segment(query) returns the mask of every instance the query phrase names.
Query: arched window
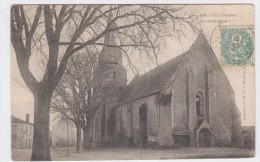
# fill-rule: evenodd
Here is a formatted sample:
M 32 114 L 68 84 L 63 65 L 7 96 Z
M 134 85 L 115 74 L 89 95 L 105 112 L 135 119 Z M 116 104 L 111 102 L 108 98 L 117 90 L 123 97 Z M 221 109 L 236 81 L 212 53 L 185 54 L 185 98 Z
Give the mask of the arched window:
M 199 89 L 196 93 L 196 105 L 197 115 L 199 116 L 203 116 L 204 114 L 204 103 L 203 105 L 204 101 L 204 96 L 202 91 L 200 90 Z

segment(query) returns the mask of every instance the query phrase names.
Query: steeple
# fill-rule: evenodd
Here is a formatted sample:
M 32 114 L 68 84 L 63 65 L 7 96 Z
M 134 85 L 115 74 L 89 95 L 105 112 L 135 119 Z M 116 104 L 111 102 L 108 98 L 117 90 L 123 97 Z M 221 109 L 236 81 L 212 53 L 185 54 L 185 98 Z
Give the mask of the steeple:
M 102 97 L 102 106 L 100 110 L 100 114 L 103 114 L 100 117 L 101 126 L 100 131 L 101 129 L 101 145 L 104 145 L 113 143 L 114 135 L 113 131 L 115 127 L 112 123 L 115 121 L 113 113 L 113 108 L 117 105 L 119 96 L 121 96 L 125 89 L 127 85 L 127 72 L 122 63 L 122 56 L 120 48 L 115 47 L 112 45 L 116 45 L 116 37 L 115 32 L 109 32 L 104 37 L 104 45 L 99 56 L 99 67 L 97 75 L 98 75 L 97 80 L 98 85 L 96 89 L 101 89 L 96 91 L 101 95 L 97 95 Z M 110 24 L 112 17 L 112 13 L 109 13 L 107 24 Z M 116 24 L 111 24 L 108 29 L 112 29 L 116 28 Z
M 111 33 L 106 34 L 104 40 L 104 44 L 113 45 L 115 45 L 114 34 L 114 32 L 109 32 Z M 113 17 L 111 12 L 109 12 L 107 23 L 108 24 L 112 21 Z M 115 23 L 112 23 L 108 28 L 108 29 L 112 29 L 116 28 L 116 27 Z
M 111 47 L 111 45 L 116 45 L 115 38 L 115 31 L 107 33 L 104 37 L 104 45 L 102 50 L 101 51 L 99 61 L 100 66 L 108 64 L 122 64 L 122 55 L 120 49 L 117 47 Z M 112 13 L 109 13 L 107 23 L 108 25 L 112 19 Z M 114 23 L 110 25 L 108 29 L 112 29 L 116 28 L 116 25 Z

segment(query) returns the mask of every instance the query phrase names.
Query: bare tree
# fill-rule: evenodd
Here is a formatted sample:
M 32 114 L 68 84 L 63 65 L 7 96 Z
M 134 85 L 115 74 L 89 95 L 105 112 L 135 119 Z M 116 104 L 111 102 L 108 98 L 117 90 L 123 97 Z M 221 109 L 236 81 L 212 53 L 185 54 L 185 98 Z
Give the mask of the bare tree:
M 56 88 L 52 99 L 51 106 L 54 113 L 58 112 L 61 116 L 65 116 L 66 118 L 71 120 L 75 124 L 77 129 L 77 133 L 76 152 L 80 152 L 81 134 L 81 128 L 84 134 L 83 139 L 83 149 L 85 150 L 89 149 L 91 144 L 90 125 L 93 118 L 103 102 L 104 94 L 111 94 L 115 93 L 115 81 L 112 79 L 108 84 L 109 89 L 103 89 L 105 88 L 99 85 L 103 84 L 103 80 L 98 67 L 98 62 L 99 58 L 98 55 L 92 52 L 87 54 L 77 54 L 71 57 L 64 74 L 60 82 Z
M 32 155 L 31 160 L 51 160 L 48 141 L 49 125 L 49 113 L 51 100 L 54 90 L 59 83 L 65 71 L 69 59 L 73 54 L 82 49 L 92 46 L 101 46 L 106 45 L 102 40 L 103 36 L 111 32 L 116 32 L 117 41 L 117 45 L 112 45 L 119 48 L 123 51 L 128 48 L 134 48 L 140 52 L 140 56 L 146 55 L 156 59 L 156 61 L 162 38 L 166 36 L 179 35 L 183 32 L 184 27 L 190 27 L 195 30 L 194 23 L 195 17 L 186 13 L 185 6 L 177 5 L 178 6 L 169 5 L 36 5 L 38 6 L 30 5 L 25 6 L 21 5 L 14 5 L 11 9 L 11 41 L 15 52 L 18 65 L 23 80 L 34 96 L 34 131 Z M 45 70 L 42 75 L 35 74 L 37 70 L 31 68 L 33 63 L 31 59 L 35 57 L 43 63 L 37 63 L 35 67 L 42 66 Z M 125 53 L 126 59 L 130 56 L 126 51 Z M 113 18 L 109 17 L 109 13 L 113 13 Z M 111 28 L 112 23 L 116 25 Z
M 102 107 L 104 103 L 104 99 L 106 95 L 110 96 L 114 95 L 120 91 L 117 87 L 116 84 L 116 79 L 114 78 L 110 78 L 109 82 L 103 78 L 102 77 L 102 70 L 98 67 L 94 72 L 94 76 L 90 85 L 87 91 L 87 97 L 83 99 L 82 103 L 83 105 L 83 110 L 81 116 L 81 126 L 84 132 L 83 139 L 83 150 L 87 150 L 90 149 L 92 142 L 93 138 L 90 131 L 91 127 L 92 120 L 93 120 L 96 114 Z
M 94 112 L 96 107 L 91 111 L 88 107 L 90 104 L 90 100 L 94 86 L 94 73 L 97 68 L 97 54 L 92 53 L 90 54 L 76 54 L 70 58 L 69 63 L 68 61 L 67 67 L 63 76 L 60 82 L 56 88 L 52 99 L 51 106 L 53 112 L 58 112 L 62 116 L 64 116 L 72 121 L 75 125 L 77 129 L 76 152 L 80 152 L 81 138 L 81 129 L 86 130 L 85 123 L 90 121 L 85 121 L 84 114 L 88 114 L 88 116 Z

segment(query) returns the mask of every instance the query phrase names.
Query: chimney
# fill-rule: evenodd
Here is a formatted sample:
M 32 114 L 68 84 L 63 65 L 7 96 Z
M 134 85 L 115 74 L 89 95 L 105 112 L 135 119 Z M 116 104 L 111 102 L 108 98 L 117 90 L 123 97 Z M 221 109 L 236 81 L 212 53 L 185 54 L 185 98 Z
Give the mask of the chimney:
M 26 114 L 26 122 L 29 123 L 29 114 Z

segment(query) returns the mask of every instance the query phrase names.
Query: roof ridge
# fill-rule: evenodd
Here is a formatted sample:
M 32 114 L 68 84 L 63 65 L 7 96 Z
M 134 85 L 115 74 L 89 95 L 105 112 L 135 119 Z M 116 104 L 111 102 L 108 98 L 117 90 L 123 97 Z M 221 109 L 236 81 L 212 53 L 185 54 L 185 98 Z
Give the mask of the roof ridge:
M 11 122 L 16 123 L 20 123 L 29 124 L 33 125 L 33 123 L 27 122 L 26 121 L 12 115 L 11 116 Z
M 160 67 L 165 66 L 163 65 L 167 64 L 172 61 L 178 58 L 181 58 L 181 60 L 184 58 L 183 55 L 186 54 L 189 50 L 185 52 L 180 54 L 175 57 L 174 57 L 169 60 L 168 60 L 165 62 L 157 66 L 142 74 L 134 77 L 131 81 L 130 83 L 131 83 L 133 79 L 139 77 L 139 78 L 147 74 L 148 73 L 152 72 L 153 70 L 160 69 Z M 181 55 L 182 57 L 183 58 L 180 57 Z

